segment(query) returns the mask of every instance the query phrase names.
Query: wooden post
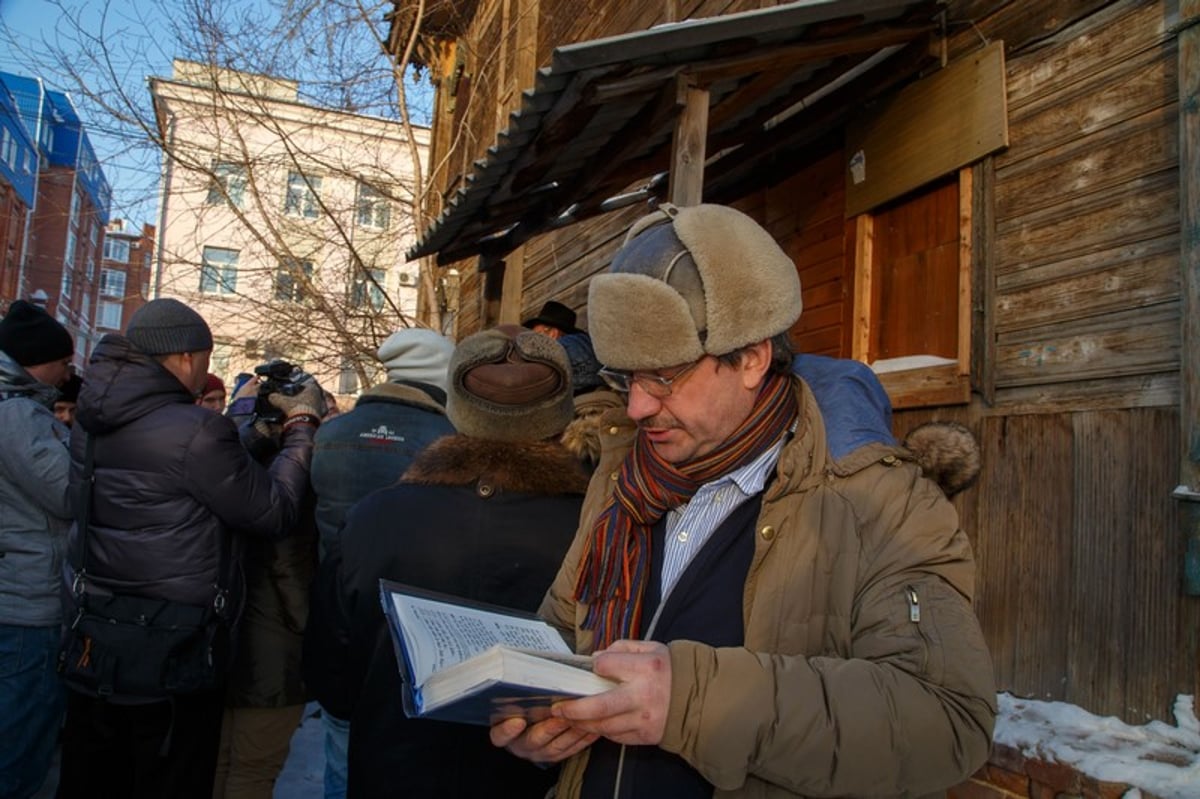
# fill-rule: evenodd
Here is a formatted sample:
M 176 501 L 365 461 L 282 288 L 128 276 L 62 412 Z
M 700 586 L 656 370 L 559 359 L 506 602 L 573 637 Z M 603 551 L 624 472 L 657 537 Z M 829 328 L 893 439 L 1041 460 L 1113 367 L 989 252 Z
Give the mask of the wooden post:
M 871 347 L 873 327 L 873 216 L 869 213 L 862 213 L 854 218 L 855 228 L 855 246 L 854 251 L 855 261 L 851 358 L 869 364 L 872 356 Z
M 523 279 L 525 255 L 525 246 L 523 245 L 512 251 L 505 259 L 498 315 L 498 324 L 520 324 L 523 289 Z
M 696 205 L 702 202 L 709 104 L 709 91 L 705 89 L 696 87 L 688 76 L 680 76 L 677 85 L 677 100 L 682 109 L 674 131 L 669 187 L 669 201 L 678 206 Z
M 1181 404 L 1180 408 L 1182 453 L 1180 484 L 1175 494 L 1181 501 L 1180 514 L 1186 542 L 1184 570 L 1184 593 L 1191 596 L 1200 596 L 1200 371 L 1197 363 L 1200 358 L 1200 0 L 1181 0 L 1179 4 L 1180 30 L 1178 40 L 1180 219 L 1181 263 Z
M 500 323 L 501 306 L 506 267 L 505 261 L 490 256 L 480 256 L 480 270 L 482 274 L 484 304 L 482 314 L 480 329 L 487 329 Z

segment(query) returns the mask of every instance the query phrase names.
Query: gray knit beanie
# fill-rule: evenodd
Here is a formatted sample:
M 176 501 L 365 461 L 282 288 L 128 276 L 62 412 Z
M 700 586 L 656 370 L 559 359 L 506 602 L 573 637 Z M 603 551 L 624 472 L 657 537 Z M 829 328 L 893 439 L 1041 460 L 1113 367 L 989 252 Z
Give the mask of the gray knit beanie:
M 458 432 L 469 437 L 508 442 L 531 442 L 559 436 L 573 416 L 571 369 L 565 351 L 554 339 L 514 325 L 505 325 L 469 336 L 458 344 L 449 364 L 450 381 L 446 408 L 447 416 Z
M 207 351 L 213 349 L 213 338 L 208 325 L 198 313 L 183 303 L 173 298 L 160 298 L 149 302 L 133 314 L 127 326 L 125 335 L 136 348 L 147 355 L 165 355 L 179 353 Z
M 431 330 L 420 328 L 409 328 L 396 331 L 383 342 L 376 353 L 386 369 L 389 382 L 414 381 L 432 385 L 444 391 L 447 386 L 447 368 L 455 346 L 452 340 Z

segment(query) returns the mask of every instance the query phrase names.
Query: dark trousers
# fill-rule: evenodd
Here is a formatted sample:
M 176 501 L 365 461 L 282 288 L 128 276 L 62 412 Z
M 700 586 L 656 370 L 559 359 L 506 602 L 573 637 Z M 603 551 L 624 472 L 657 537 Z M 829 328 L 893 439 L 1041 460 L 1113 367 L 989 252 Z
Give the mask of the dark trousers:
M 189 799 L 211 799 L 223 709 L 223 691 L 218 690 L 179 696 L 149 704 L 119 705 L 68 690 L 66 722 L 62 738 L 62 755 L 58 799 Z

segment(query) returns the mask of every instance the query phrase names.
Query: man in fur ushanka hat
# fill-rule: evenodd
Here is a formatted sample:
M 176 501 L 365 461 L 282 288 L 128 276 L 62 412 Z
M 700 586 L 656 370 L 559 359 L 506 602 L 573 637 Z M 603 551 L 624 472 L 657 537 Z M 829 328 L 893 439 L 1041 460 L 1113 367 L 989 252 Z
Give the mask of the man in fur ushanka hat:
M 595 653 L 594 670 L 621 683 L 610 692 L 557 704 L 546 721 L 507 720 L 491 728 L 492 742 L 537 763 L 565 761 L 556 796 L 767 797 L 930 794 L 967 779 L 986 759 L 996 709 L 991 664 L 972 606 L 974 558 L 951 503 L 891 435 L 888 398 L 868 368 L 853 361 L 792 355 L 787 335 L 802 310 L 796 267 L 764 229 L 738 210 L 712 205 L 681 208 L 665 205 L 634 224 L 608 273 L 593 278 L 589 290 L 588 325 L 605 380 L 626 397 L 626 407 L 609 414 L 603 451 L 583 509 L 578 535 L 538 612 L 586 653 Z
M 349 797 L 408 795 L 416 797 L 543 796 L 555 780 L 556 772 L 535 767 L 491 746 L 486 728 L 405 718 L 399 672 L 378 598 L 381 578 L 489 604 L 535 612 L 574 535 L 587 479 L 578 460 L 557 441 L 573 414 L 571 368 L 565 351 L 555 340 L 522 327 L 504 326 L 467 337 L 454 349 L 446 375 L 446 414 L 457 432 L 438 439 L 417 454 L 397 484 L 370 494 L 350 510 L 336 546 L 322 563 L 313 591 L 305 645 L 320 656 L 306 661 L 305 681 L 320 702 L 343 702 L 351 731 L 348 757 Z

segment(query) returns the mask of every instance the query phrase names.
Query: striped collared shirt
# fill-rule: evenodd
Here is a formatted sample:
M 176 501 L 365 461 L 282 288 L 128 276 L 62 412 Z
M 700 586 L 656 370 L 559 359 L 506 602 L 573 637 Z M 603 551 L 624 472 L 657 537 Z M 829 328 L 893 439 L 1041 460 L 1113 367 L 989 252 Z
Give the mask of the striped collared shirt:
M 776 464 L 783 446 L 791 435 L 786 435 L 748 464 L 700 487 L 688 503 L 668 511 L 662 568 L 662 597 L 664 602 L 691 560 L 713 533 L 738 506 L 762 491 L 769 474 Z

